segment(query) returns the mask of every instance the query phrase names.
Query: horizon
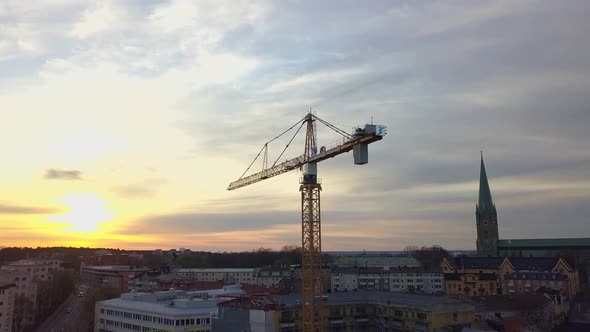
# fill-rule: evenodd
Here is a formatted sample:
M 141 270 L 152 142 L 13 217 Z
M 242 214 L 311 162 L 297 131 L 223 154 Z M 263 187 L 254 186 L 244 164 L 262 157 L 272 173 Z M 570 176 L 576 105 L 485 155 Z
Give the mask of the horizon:
M 227 191 L 226 186 L 240 176 L 264 144 L 312 110 L 323 119 L 348 132 L 355 126 L 374 122 L 388 127 L 388 135 L 369 147 L 369 163 L 361 167 L 353 165 L 351 152 L 320 163 L 318 177 L 322 179 L 322 250 L 328 252 L 356 249 L 371 251 L 401 251 L 404 247 L 440 245 L 448 250 L 475 250 L 480 151 L 482 151 L 492 196 L 498 210 L 499 239 L 590 237 L 588 193 L 590 189 L 589 89 L 590 47 L 586 41 L 588 1 L 577 0 L 564 5 L 553 1 L 419 2 L 305 2 L 300 3 L 160 0 L 146 1 L 69 1 L 11 2 L 0 6 L 0 152 L 4 156 L 0 176 L 0 242 L 3 247 L 69 246 L 144 249 L 158 242 L 161 247 L 217 252 L 247 251 L 261 247 L 279 250 L 286 244 L 301 244 L 301 205 L 297 170 L 235 191 Z M 303 152 L 304 142 L 298 137 L 282 158 L 294 158 Z M 318 127 L 318 146 L 327 145 L 340 137 Z M 274 161 L 288 142 L 288 138 L 269 145 L 269 160 Z

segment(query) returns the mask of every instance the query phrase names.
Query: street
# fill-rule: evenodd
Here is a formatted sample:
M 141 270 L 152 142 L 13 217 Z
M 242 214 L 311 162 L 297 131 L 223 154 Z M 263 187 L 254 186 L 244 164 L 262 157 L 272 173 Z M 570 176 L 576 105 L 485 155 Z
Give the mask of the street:
M 79 326 L 83 308 L 83 303 L 84 297 L 80 297 L 76 294 L 74 295 L 70 295 L 66 301 L 51 315 L 36 329 L 36 332 L 60 332 L 77 331 L 76 327 Z M 68 307 L 72 310 L 68 314 Z

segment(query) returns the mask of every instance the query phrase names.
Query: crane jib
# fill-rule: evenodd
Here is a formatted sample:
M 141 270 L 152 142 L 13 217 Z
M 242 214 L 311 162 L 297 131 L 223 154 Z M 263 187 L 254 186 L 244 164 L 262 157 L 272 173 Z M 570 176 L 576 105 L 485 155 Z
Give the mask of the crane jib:
M 382 135 L 374 132 L 370 132 L 361 136 L 356 136 L 330 149 L 321 149 L 319 153 L 307 160 L 304 155 L 291 159 L 259 172 L 237 180 L 233 182 L 228 186 L 227 190 L 233 190 L 285 173 L 302 166 L 307 163 L 316 163 L 326 159 L 332 158 L 340 154 L 351 151 L 356 144 L 368 144 L 382 139 Z

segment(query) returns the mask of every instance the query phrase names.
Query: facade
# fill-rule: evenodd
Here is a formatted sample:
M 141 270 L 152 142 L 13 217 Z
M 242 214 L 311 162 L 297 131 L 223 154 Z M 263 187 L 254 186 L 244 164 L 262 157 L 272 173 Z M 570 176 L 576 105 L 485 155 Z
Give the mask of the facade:
M 499 238 L 498 229 L 497 213 L 495 205 L 493 202 L 482 155 L 481 161 L 480 172 L 479 197 L 476 206 L 476 208 L 477 241 L 476 242 L 477 252 L 478 256 L 489 257 L 495 257 L 497 254 L 497 242 Z
M 345 292 L 328 294 L 324 296 L 322 311 L 327 325 L 323 331 L 418 331 L 423 332 L 446 331 L 459 331 L 465 327 L 471 327 L 475 313 L 475 307 L 471 304 L 459 299 L 437 296 L 371 291 L 364 292 Z M 300 313 L 301 307 L 299 295 L 284 295 L 275 297 L 275 302 L 271 302 L 249 298 L 245 301 L 241 299 L 234 299 L 220 304 L 219 322 L 215 322 L 214 326 L 223 327 L 212 331 L 228 331 L 227 327 L 231 326 L 232 331 L 250 330 L 255 331 L 300 331 L 302 326 Z M 245 304 L 240 310 L 240 301 Z M 236 322 L 240 319 L 241 325 Z
M 82 279 L 90 284 L 92 288 L 98 288 L 102 286 L 107 286 L 115 289 L 122 293 L 129 291 L 129 280 L 150 270 L 146 268 L 137 268 L 130 266 L 97 266 L 81 265 L 80 272 Z
M 255 284 L 268 288 L 273 287 L 277 285 L 284 279 L 293 279 L 295 275 L 293 270 L 287 267 L 264 267 L 259 270 L 256 280 Z
M 450 295 L 463 295 L 470 296 L 489 295 L 510 294 L 510 289 L 505 288 L 510 284 L 509 279 L 512 273 L 518 272 L 522 276 L 525 272 L 538 273 L 546 272 L 552 275 L 559 274 L 569 281 L 563 285 L 569 287 L 563 291 L 568 294 L 577 294 L 580 288 L 578 272 L 573 268 L 562 258 L 526 258 L 472 257 L 457 257 L 453 259 L 444 259 L 440 266 L 444 273 L 446 293 Z
M 376 290 L 380 291 L 401 292 L 412 292 L 434 294 L 443 294 L 445 282 L 442 271 L 428 270 L 421 268 L 391 268 L 387 269 L 374 267 L 365 268 L 345 267 L 337 267 L 332 270 L 332 283 L 331 292 L 343 292 L 360 290 L 367 291 Z
M 259 268 L 182 268 L 180 269 L 175 269 L 171 271 L 180 277 L 196 281 L 223 281 L 228 284 L 239 283 L 244 283 L 255 284 Z
M 0 268 L 0 270 L 5 271 L 14 271 L 28 274 L 31 279 L 37 281 L 46 281 L 52 279 L 52 271 L 59 271 L 63 270 L 62 261 L 58 259 L 51 259 L 31 259 L 21 260 L 13 262 L 8 263 Z
M 12 332 L 14 307 L 15 307 L 16 284 L 11 282 L 5 278 L 0 277 L 0 332 Z
M 232 287 L 225 287 L 222 289 L 200 292 L 171 291 L 154 293 L 130 293 L 122 294 L 120 298 L 97 302 L 95 309 L 95 332 L 155 331 L 211 332 L 212 321 L 217 315 L 218 310 L 217 304 L 223 300 L 218 296 L 228 296 L 232 294 L 238 295 L 243 293 L 240 288 Z
M 32 278 L 30 273 L 25 271 L 17 271 L 0 269 L 0 278 L 10 283 L 15 285 L 14 292 L 13 320 L 12 329 L 14 331 L 19 331 L 28 326 L 33 325 L 35 321 L 38 298 L 38 283 Z
M 559 238 L 555 239 L 510 239 L 498 241 L 498 255 L 510 257 L 565 257 L 571 262 L 580 273 L 580 280 L 582 284 L 590 284 L 590 238 Z
M 414 292 L 430 294 L 442 294 L 445 290 L 445 284 L 444 275 L 441 270 L 431 270 L 420 268 L 391 268 L 385 272 L 385 274 L 389 288 L 383 290 L 388 290 L 394 292 Z

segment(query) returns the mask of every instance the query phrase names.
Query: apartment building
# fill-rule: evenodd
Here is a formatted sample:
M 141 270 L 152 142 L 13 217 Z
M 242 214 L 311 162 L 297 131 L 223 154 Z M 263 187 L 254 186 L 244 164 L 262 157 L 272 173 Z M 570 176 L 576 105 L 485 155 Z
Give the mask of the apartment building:
M 14 291 L 13 322 L 12 331 L 20 331 L 26 327 L 34 324 L 37 310 L 38 294 L 38 283 L 32 278 L 30 273 L 26 272 L 11 270 L 0 269 L 0 278 L 11 284 L 15 284 Z
M 12 332 L 13 319 L 13 315 L 14 311 L 16 290 L 16 284 L 1 276 L 0 277 L 0 332 Z
M 432 294 L 439 294 L 444 293 L 445 287 L 444 276 L 442 271 L 430 270 L 419 268 L 395 267 L 388 268 L 378 267 L 337 267 L 332 270 L 332 292 L 342 292 L 358 290 L 362 290 L 367 291 L 372 290 L 398 292 L 412 292 Z
M 272 287 L 278 285 L 281 280 L 286 279 L 293 279 L 295 274 L 293 270 L 288 267 L 262 267 L 258 272 L 256 276 L 256 281 L 252 284 L 256 284 L 265 287 Z
M 39 258 L 37 259 L 28 259 L 11 262 L 4 265 L 0 268 L 0 271 L 14 271 L 23 273 L 27 273 L 32 280 L 37 281 L 45 281 L 50 280 L 54 277 L 51 272 L 55 271 L 59 271 L 63 270 L 62 261 L 58 259 L 44 258 Z
M 107 286 L 116 289 L 121 293 L 129 292 L 129 280 L 141 275 L 151 269 L 146 268 L 139 268 L 125 265 L 123 266 L 97 266 L 81 265 L 80 272 L 82 279 L 90 284 L 94 288 L 103 286 Z
M 260 269 L 258 268 L 181 268 L 179 269 L 175 269 L 171 271 L 180 277 L 196 281 L 223 281 L 228 284 L 239 283 L 244 283 L 255 284 L 258 273 Z

